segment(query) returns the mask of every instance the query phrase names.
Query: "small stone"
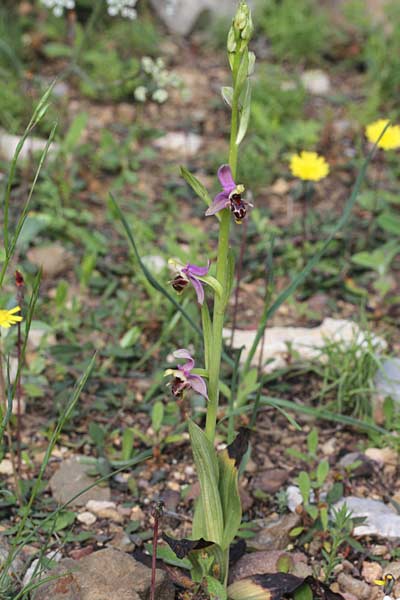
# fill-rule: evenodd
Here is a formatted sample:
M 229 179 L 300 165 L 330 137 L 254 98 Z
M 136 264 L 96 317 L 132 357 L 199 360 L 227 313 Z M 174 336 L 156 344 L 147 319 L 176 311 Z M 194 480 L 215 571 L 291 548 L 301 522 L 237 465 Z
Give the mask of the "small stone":
M 392 448 L 387 447 L 385 448 L 369 448 L 365 451 L 365 455 L 370 459 L 375 461 L 382 465 L 388 465 L 395 466 L 397 465 L 398 457 L 397 452 Z
M 287 180 L 286 180 L 282 178 L 278 178 L 271 187 L 271 192 L 277 195 L 281 196 L 285 195 L 289 192 L 290 188 L 290 185 Z
M 60 243 L 57 242 L 50 245 L 30 248 L 27 253 L 27 256 L 30 262 L 43 270 L 43 277 L 48 278 L 53 278 L 69 269 L 74 263 L 74 256 L 63 247 Z
M 78 521 L 83 524 L 87 526 L 91 526 L 92 525 L 96 522 L 97 518 L 92 512 L 86 511 L 85 512 L 78 514 L 77 517 Z
M 159 274 L 163 272 L 167 266 L 168 263 L 164 257 L 159 255 L 147 255 L 142 257 L 142 261 L 149 270 L 155 274 Z
M 330 91 L 331 86 L 329 77 L 325 72 L 319 69 L 314 69 L 312 70 L 304 71 L 301 76 L 301 80 L 304 87 L 308 92 L 314 95 L 318 95 L 322 96 L 327 95 Z
M 170 132 L 155 141 L 154 146 L 160 150 L 170 153 L 177 154 L 188 157 L 196 155 L 203 144 L 203 138 L 197 134 L 193 133 L 187 133 L 178 131 L 176 132 Z
M 117 523 L 122 523 L 124 519 L 122 515 L 118 511 L 115 503 L 110 501 L 100 501 L 92 500 L 87 502 L 86 507 L 89 511 L 93 513 L 97 516 L 104 519 L 111 520 Z
M 379 563 L 375 562 L 364 561 L 362 567 L 362 576 L 367 583 L 374 583 L 374 580 L 378 579 L 382 579 L 383 571 L 382 567 Z
M 287 497 L 287 506 L 289 510 L 293 513 L 296 511 L 297 507 L 303 505 L 303 499 L 299 487 L 293 485 L 289 485 L 286 491 Z
M 81 457 L 77 456 L 69 459 L 62 462 L 57 472 L 50 478 L 50 488 L 55 499 L 60 505 L 70 501 L 74 496 L 93 483 L 94 479 L 86 473 L 91 466 L 81 462 Z M 89 500 L 109 500 L 110 496 L 110 489 L 107 487 L 94 486 L 73 500 L 69 506 L 85 506 Z
M 259 551 L 272 550 L 284 550 L 291 541 L 289 534 L 291 530 L 299 525 L 300 521 L 300 517 L 296 514 L 286 514 L 276 520 L 271 520 L 265 519 L 260 522 L 260 529 L 253 538 L 248 540 L 248 547 Z
M 374 544 L 370 547 L 370 553 L 375 556 L 385 556 L 388 552 L 388 548 L 386 545 Z
M 396 402 L 400 402 L 400 358 L 391 358 L 389 359 L 384 359 L 381 364 L 374 381 L 377 394 L 382 396 L 383 398 L 390 397 Z
M 322 451 L 325 456 L 330 456 L 334 454 L 336 450 L 337 442 L 336 438 L 331 438 L 325 442 L 321 447 Z
M 370 596 L 371 589 L 369 585 L 363 581 L 355 579 L 350 575 L 344 573 L 340 573 L 337 580 L 342 590 L 355 596 L 360 600 L 368 600 Z
M 258 473 L 258 475 L 253 479 L 252 484 L 252 489 L 259 489 L 267 493 L 273 494 L 279 491 L 282 487 L 284 483 L 288 480 L 289 476 L 289 472 L 284 469 L 272 469 L 270 470 L 266 470 Z
M 121 551 L 127 552 L 131 552 L 135 549 L 135 545 L 128 536 L 122 528 L 118 528 L 111 541 L 107 543 L 107 545 Z
M 13 468 L 12 463 L 10 459 L 3 459 L 0 463 L 0 475 L 5 475 L 9 476 L 13 474 Z
M 138 506 L 134 506 L 131 510 L 130 516 L 130 520 L 135 521 L 143 522 L 145 519 L 145 515 L 142 509 Z

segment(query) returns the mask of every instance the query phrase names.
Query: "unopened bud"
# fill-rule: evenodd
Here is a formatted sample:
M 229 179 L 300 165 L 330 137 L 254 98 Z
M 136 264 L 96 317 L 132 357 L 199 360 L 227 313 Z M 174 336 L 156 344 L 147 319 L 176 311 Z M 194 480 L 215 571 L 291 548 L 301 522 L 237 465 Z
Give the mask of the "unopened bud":
M 228 34 L 227 43 L 227 49 L 229 53 L 231 53 L 235 52 L 237 47 L 237 43 L 234 29 L 235 28 L 231 27 Z
M 235 30 L 241 32 L 246 28 L 248 22 L 249 16 L 251 17 L 250 10 L 246 2 L 242 1 L 239 6 L 235 16 L 233 20 L 233 25 Z

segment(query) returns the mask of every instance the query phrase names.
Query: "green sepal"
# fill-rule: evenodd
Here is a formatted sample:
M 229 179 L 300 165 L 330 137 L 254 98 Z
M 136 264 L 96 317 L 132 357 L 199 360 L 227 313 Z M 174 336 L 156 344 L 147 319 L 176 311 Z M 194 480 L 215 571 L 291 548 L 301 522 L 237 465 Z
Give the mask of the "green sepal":
M 225 86 L 221 88 L 221 94 L 224 101 L 229 107 L 232 107 L 233 97 L 234 91 L 232 87 L 230 86 Z
M 235 94 L 241 95 L 240 94 L 246 81 L 248 77 L 249 65 L 249 55 L 247 47 L 243 53 L 240 62 L 235 83 Z
M 218 296 L 220 298 L 221 298 L 223 294 L 223 290 L 221 285 L 218 280 L 214 277 L 210 275 L 205 275 L 207 276 L 196 276 L 196 278 L 210 286 Z
M 223 538 L 223 515 L 218 486 L 219 476 L 219 469 L 217 455 L 213 445 L 202 430 L 192 421 L 189 421 L 189 431 L 194 459 L 200 483 L 200 497 L 195 509 L 195 513 L 195 517 L 193 527 L 193 534 L 196 538 L 201 537 L 220 545 Z M 199 510 L 201 515 L 196 515 Z M 206 506 L 206 510 L 202 509 Z
M 241 110 L 240 121 L 237 135 L 236 140 L 236 145 L 239 145 L 243 140 L 245 136 L 247 131 L 251 113 L 251 84 L 249 79 L 247 79 L 244 93 L 242 109 Z

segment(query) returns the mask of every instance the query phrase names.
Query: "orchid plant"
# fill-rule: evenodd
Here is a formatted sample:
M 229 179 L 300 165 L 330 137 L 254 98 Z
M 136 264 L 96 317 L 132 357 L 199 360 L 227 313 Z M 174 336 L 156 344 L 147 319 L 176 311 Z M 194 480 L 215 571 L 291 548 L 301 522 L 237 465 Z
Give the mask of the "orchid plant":
M 176 272 L 170 284 L 178 294 L 193 286 L 201 311 L 205 369 L 196 369 L 194 360 L 187 349 L 180 349 L 173 353 L 174 359 L 186 361 L 173 369 L 168 369 L 165 374 L 172 377 L 170 387 L 173 395 L 181 399 L 190 389 L 203 396 L 207 402 L 205 431 L 189 420 L 190 437 L 201 490 L 195 510 L 191 540 L 174 540 L 167 536 L 165 538 L 177 555 L 182 557 L 187 555 L 193 564 L 192 575 L 197 582 L 206 582 L 209 591 L 218 589 L 218 597 L 226 597 L 229 559 L 229 548 L 239 529 L 242 515 L 238 486 L 238 468 L 247 446 L 247 436 L 243 432 L 222 452 L 215 449 L 216 428 L 219 400 L 223 327 L 234 274 L 233 257 L 229 247 L 231 222 L 242 223 L 252 205 L 244 197 L 245 187 L 236 182 L 239 146 L 245 135 L 249 121 L 251 89 L 250 78 L 256 57 L 248 48 L 253 29 L 251 13 L 245 0 L 240 3 L 229 32 L 227 46 L 229 62 L 232 74 L 232 87 L 222 89 L 222 94 L 231 109 L 231 120 L 229 160 L 219 168 L 217 175 L 222 188 L 212 201 L 203 185 L 188 171 L 182 169 L 183 176 L 199 197 L 209 204 L 204 216 L 215 216 L 219 223 L 219 233 L 215 276 L 210 274 L 212 267 L 209 261 L 205 266 L 170 261 Z M 205 290 L 210 291 L 213 299 L 213 311 L 211 316 Z

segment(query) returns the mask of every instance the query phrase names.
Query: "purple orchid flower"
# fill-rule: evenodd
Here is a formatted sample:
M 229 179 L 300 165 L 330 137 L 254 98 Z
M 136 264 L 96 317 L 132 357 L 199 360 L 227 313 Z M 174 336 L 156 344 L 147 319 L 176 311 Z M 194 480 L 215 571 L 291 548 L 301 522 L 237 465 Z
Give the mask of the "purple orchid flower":
M 204 380 L 201 376 L 190 373 L 195 366 L 195 362 L 187 349 L 179 349 L 173 353 L 173 357 L 181 359 L 185 359 L 188 361 L 174 369 L 168 369 L 165 373 L 165 375 L 174 375 L 174 379 L 171 383 L 172 394 L 176 397 L 181 397 L 184 391 L 191 388 L 196 392 L 204 397 L 208 400 L 207 388 Z
M 209 260 L 207 266 L 203 267 L 198 266 L 189 263 L 185 266 L 181 265 L 176 261 L 171 260 L 170 263 L 174 265 L 178 272 L 175 278 L 171 282 L 172 287 L 179 293 L 181 293 L 188 283 L 191 283 L 196 293 L 198 302 L 201 306 L 204 301 L 204 291 L 202 281 L 198 278 L 208 275 L 210 264 Z
M 218 170 L 218 178 L 223 189 L 214 199 L 212 204 L 207 210 L 205 214 L 207 216 L 213 215 L 226 208 L 229 208 L 233 214 L 236 222 L 240 224 L 246 216 L 248 206 L 252 207 L 252 204 L 242 199 L 242 195 L 245 189 L 243 185 L 237 185 L 233 178 L 231 168 L 227 165 L 222 165 Z

